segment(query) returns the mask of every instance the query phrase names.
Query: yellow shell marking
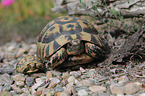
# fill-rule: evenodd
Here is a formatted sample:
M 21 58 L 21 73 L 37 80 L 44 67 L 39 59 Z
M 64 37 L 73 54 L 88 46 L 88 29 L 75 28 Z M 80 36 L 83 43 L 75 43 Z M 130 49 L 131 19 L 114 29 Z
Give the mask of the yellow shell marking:
M 59 21 L 64 22 L 70 21 L 74 19 L 72 18 L 67 18 L 67 20 L 63 17 L 60 17 Z M 66 16 L 64 17 L 69 17 L 70 16 Z
M 76 27 L 79 26 L 75 23 L 67 23 L 63 25 L 62 26 L 63 30 L 66 31 L 70 31 L 71 29 L 76 30 Z M 71 28 L 66 27 L 70 25 L 73 25 L 73 28 L 69 27 Z

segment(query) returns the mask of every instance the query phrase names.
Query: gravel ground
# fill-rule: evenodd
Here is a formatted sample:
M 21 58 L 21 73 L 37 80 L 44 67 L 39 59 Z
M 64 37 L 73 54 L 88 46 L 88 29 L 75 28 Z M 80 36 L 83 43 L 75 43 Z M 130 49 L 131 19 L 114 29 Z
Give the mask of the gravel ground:
M 21 56 L 28 55 L 35 55 L 36 51 L 36 44 L 27 44 L 23 42 L 19 43 L 14 42 L 10 42 L 0 47 L 0 96 L 145 96 L 145 62 L 140 63 L 128 61 L 126 65 L 120 65 L 122 64 L 116 65 L 111 65 L 107 68 L 103 68 L 97 67 L 91 68 L 79 67 L 79 70 L 72 71 L 68 71 L 60 72 L 55 70 L 49 69 L 44 73 L 44 72 L 37 73 L 31 74 L 24 74 L 16 72 L 15 67 L 17 62 Z

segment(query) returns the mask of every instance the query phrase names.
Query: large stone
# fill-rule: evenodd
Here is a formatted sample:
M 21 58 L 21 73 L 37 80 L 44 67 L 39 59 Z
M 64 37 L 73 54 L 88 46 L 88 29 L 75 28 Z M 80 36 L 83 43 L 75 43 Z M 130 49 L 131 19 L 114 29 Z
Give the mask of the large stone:
M 127 95 L 130 95 L 134 94 L 140 90 L 140 87 L 136 84 L 132 83 L 128 83 L 126 86 L 125 84 L 124 91 Z

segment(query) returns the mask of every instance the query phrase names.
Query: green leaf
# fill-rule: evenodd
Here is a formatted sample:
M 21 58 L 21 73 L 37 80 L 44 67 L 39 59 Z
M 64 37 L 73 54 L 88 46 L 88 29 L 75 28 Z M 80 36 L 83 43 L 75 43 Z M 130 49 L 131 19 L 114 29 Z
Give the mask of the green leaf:
M 92 9 L 98 13 L 99 13 L 99 12 L 96 6 L 93 6 Z

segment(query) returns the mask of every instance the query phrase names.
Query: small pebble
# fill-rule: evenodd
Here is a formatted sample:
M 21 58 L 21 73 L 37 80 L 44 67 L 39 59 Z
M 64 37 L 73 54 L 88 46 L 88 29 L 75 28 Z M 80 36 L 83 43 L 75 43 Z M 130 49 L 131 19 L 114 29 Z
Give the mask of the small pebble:
M 94 85 L 94 82 L 90 80 L 83 80 L 79 82 L 83 85 L 81 86 L 90 86 Z
M 44 78 L 40 77 L 42 78 L 38 78 L 37 77 L 36 82 L 31 88 L 31 93 L 34 94 L 38 88 L 44 86 L 46 84 L 46 80 L 45 79 L 47 78 Z
M 2 87 L 2 90 L 5 91 L 10 91 L 12 89 L 11 85 L 6 85 Z M 1 90 L 1 89 L 0 88 L 0 90 Z
M 110 88 L 112 94 L 119 95 L 117 94 L 123 95 L 124 94 L 123 89 L 122 89 L 117 86 L 115 86 L 111 85 Z
M 54 88 L 57 84 L 57 82 L 55 81 L 51 81 L 48 87 L 49 88 Z
M 5 92 L 0 92 L 0 96 L 12 96 L 10 92 L 9 92 L 3 91 Z
M 70 76 L 71 75 L 67 72 L 65 72 L 64 74 L 63 72 L 62 78 L 64 79 L 68 79 Z
M 60 84 L 60 80 L 57 78 L 52 78 L 49 80 L 51 80 L 49 85 L 48 88 L 54 88 L 59 82 Z
M 24 84 L 25 79 L 24 74 L 18 73 L 20 74 L 17 74 L 12 77 L 16 84 L 17 85 L 21 87 L 25 85 Z
M 87 77 L 88 77 L 92 78 L 96 76 L 96 72 L 95 69 L 91 69 L 91 71 L 90 69 L 87 75 Z
M 78 91 L 78 96 L 84 96 L 88 95 L 88 92 L 86 90 L 82 89 Z
M 122 76 L 118 78 L 118 83 L 122 84 L 128 82 L 129 80 L 127 76 Z
M 71 74 L 69 75 L 75 76 L 73 77 L 77 78 L 81 76 L 81 72 L 79 71 L 73 71 L 69 73 Z
M 95 84 L 94 86 L 90 86 L 89 89 L 93 92 L 102 92 L 106 90 L 106 87 L 100 86 L 96 86 Z
M 68 83 L 74 82 L 72 83 L 74 83 L 76 78 L 74 76 L 70 76 L 68 79 Z
M 70 96 L 69 93 L 70 92 L 64 91 L 60 93 L 60 96 Z
M 80 70 L 83 74 L 83 72 L 87 72 L 86 71 L 84 68 L 80 67 Z
M 12 86 L 11 84 L 12 89 L 16 91 L 16 93 L 22 93 L 23 92 L 20 88 L 13 84 Z
M 111 95 L 110 95 L 107 93 L 102 92 L 98 92 L 98 96 L 113 96 Z
M 130 95 L 134 94 L 140 90 L 139 86 L 137 84 L 131 83 L 129 83 L 125 85 L 124 90 L 125 94 Z
M 46 75 L 48 79 L 52 78 L 52 74 L 51 71 L 47 71 L 46 74 Z
M 40 96 L 42 92 L 41 91 L 37 91 L 33 94 L 36 96 Z
M 64 88 L 60 87 L 56 87 L 55 90 L 56 92 L 60 92 L 64 91 Z
M 26 83 L 29 87 L 33 85 L 34 83 L 34 78 L 32 77 L 27 77 L 26 79 Z
M 61 92 L 56 92 L 56 96 L 60 96 Z
M 62 75 L 62 73 L 57 71 L 51 71 L 52 75 L 54 76 L 58 76 Z
M 11 80 L 13 79 L 11 79 L 9 74 L 6 73 L 0 76 L 0 85 L 11 85 L 13 81 Z

